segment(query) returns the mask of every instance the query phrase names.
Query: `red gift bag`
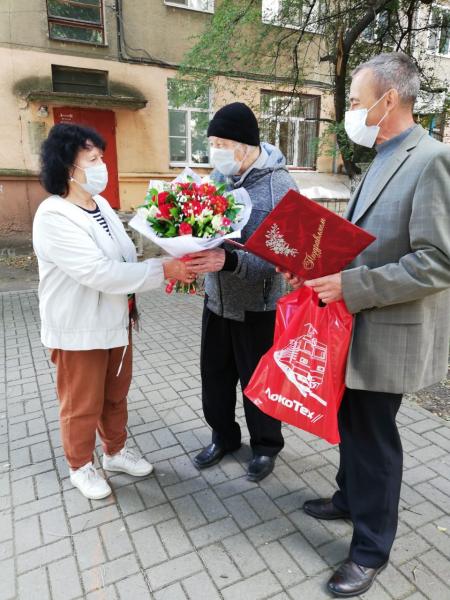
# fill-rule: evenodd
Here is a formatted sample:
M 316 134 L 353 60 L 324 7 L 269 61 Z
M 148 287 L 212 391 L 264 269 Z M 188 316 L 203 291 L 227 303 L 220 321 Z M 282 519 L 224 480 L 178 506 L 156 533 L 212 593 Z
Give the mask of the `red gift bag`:
M 351 339 L 353 318 L 342 301 L 320 306 L 318 296 L 311 288 L 303 287 L 280 299 L 277 306 L 274 345 L 261 359 L 244 393 L 257 406 L 265 413 L 277 419 L 314 434 L 332 443 L 338 443 L 340 439 L 338 430 L 337 415 L 345 387 L 345 373 L 348 351 Z

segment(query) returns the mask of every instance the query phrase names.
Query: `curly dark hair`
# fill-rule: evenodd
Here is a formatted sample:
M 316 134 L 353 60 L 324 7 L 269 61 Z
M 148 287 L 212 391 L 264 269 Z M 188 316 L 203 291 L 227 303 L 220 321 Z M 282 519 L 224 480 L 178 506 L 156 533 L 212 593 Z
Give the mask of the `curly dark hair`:
M 48 138 L 44 141 L 41 147 L 40 158 L 41 163 L 40 180 L 43 186 L 49 193 L 59 195 L 64 197 L 68 194 L 69 170 L 73 165 L 79 150 L 88 148 L 88 142 L 91 142 L 95 147 L 104 151 L 106 146 L 105 141 L 96 130 L 81 125 L 61 123 L 54 125 L 50 131 Z

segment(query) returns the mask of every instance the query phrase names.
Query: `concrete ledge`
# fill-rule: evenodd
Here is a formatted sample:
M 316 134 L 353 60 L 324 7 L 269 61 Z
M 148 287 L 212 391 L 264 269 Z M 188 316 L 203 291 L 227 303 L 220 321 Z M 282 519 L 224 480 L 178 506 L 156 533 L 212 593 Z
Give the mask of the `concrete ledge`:
M 69 103 L 73 106 L 108 108 L 124 108 L 136 111 L 145 108 L 148 102 L 146 99 L 128 96 L 109 95 L 94 95 L 46 91 L 34 91 L 29 93 L 25 96 L 27 101 L 35 101 L 53 103 Z

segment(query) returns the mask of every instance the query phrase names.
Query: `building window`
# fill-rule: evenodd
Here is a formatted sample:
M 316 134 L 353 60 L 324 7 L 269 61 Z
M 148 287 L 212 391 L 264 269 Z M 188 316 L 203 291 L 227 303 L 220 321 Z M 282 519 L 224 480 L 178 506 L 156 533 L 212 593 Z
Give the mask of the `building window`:
M 165 0 L 166 5 L 179 7 L 198 11 L 203 12 L 214 13 L 214 0 Z
M 319 132 L 320 96 L 306 95 L 295 95 L 267 92 L 261 92 L 261 133 L 264 140 L 278 147 L 285 155 L 288 166 L 307 169 L 315 169 L 317 153 L 317 141 Z
M 47 8 L 49 32 L 50 38 L 58 40 L 68 41 L 99 45 L 105 45 L 103 6 L 102 0 L 47 0 Z
M 432 9 L 430 20 L 431 29 L 429 34 L 428 45 L 428 50 L 434 53 L 449 56 L 450 54 L 450 10 L 446 10 L 442 8 L 437 7 Z
M 380 40 L 384 40 L 389 29 L 390 21 L 390 15 L 388 11 L 382 11 L 375 16 L 375 18 L 369 26 L 364 30 L 362 34 L 362 38 L 367 42 L 374 43 Z
M 299 29 L 305 28 L 305 31 L 316 33 L 320 33 L 321 25 L 319 21 L 323 10 L 324 0 L 262 0 L 262 19 L 264 23 L 288 28 Z
M 58 92 L 82 94 L 109 95 L 108 76 L 108 72 L 104 71 L 85 69 L 80 69 L 62 66 L 52 65 L 52 71 L 53 91 Z
M 209 89 L 205 86 L 194 83 L 172 79 L 168 79 L 169 129 L 170 163 L 176 165 L 209 165 L 209 147 L 206 134 L 210 115 L 210 98 Z

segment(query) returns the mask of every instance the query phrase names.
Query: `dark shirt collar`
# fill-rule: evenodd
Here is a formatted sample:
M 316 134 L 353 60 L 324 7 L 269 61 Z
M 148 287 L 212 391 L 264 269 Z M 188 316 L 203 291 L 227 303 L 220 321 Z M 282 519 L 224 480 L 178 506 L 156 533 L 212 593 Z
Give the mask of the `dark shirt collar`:
M 396 149 L 408 136 L 411 132 L 417 125 L 413 125 L 398 135 L 382 143 L 375 146 L 376 151 L 379 155 L 383 155 L 386 153 L 390 153 Z

